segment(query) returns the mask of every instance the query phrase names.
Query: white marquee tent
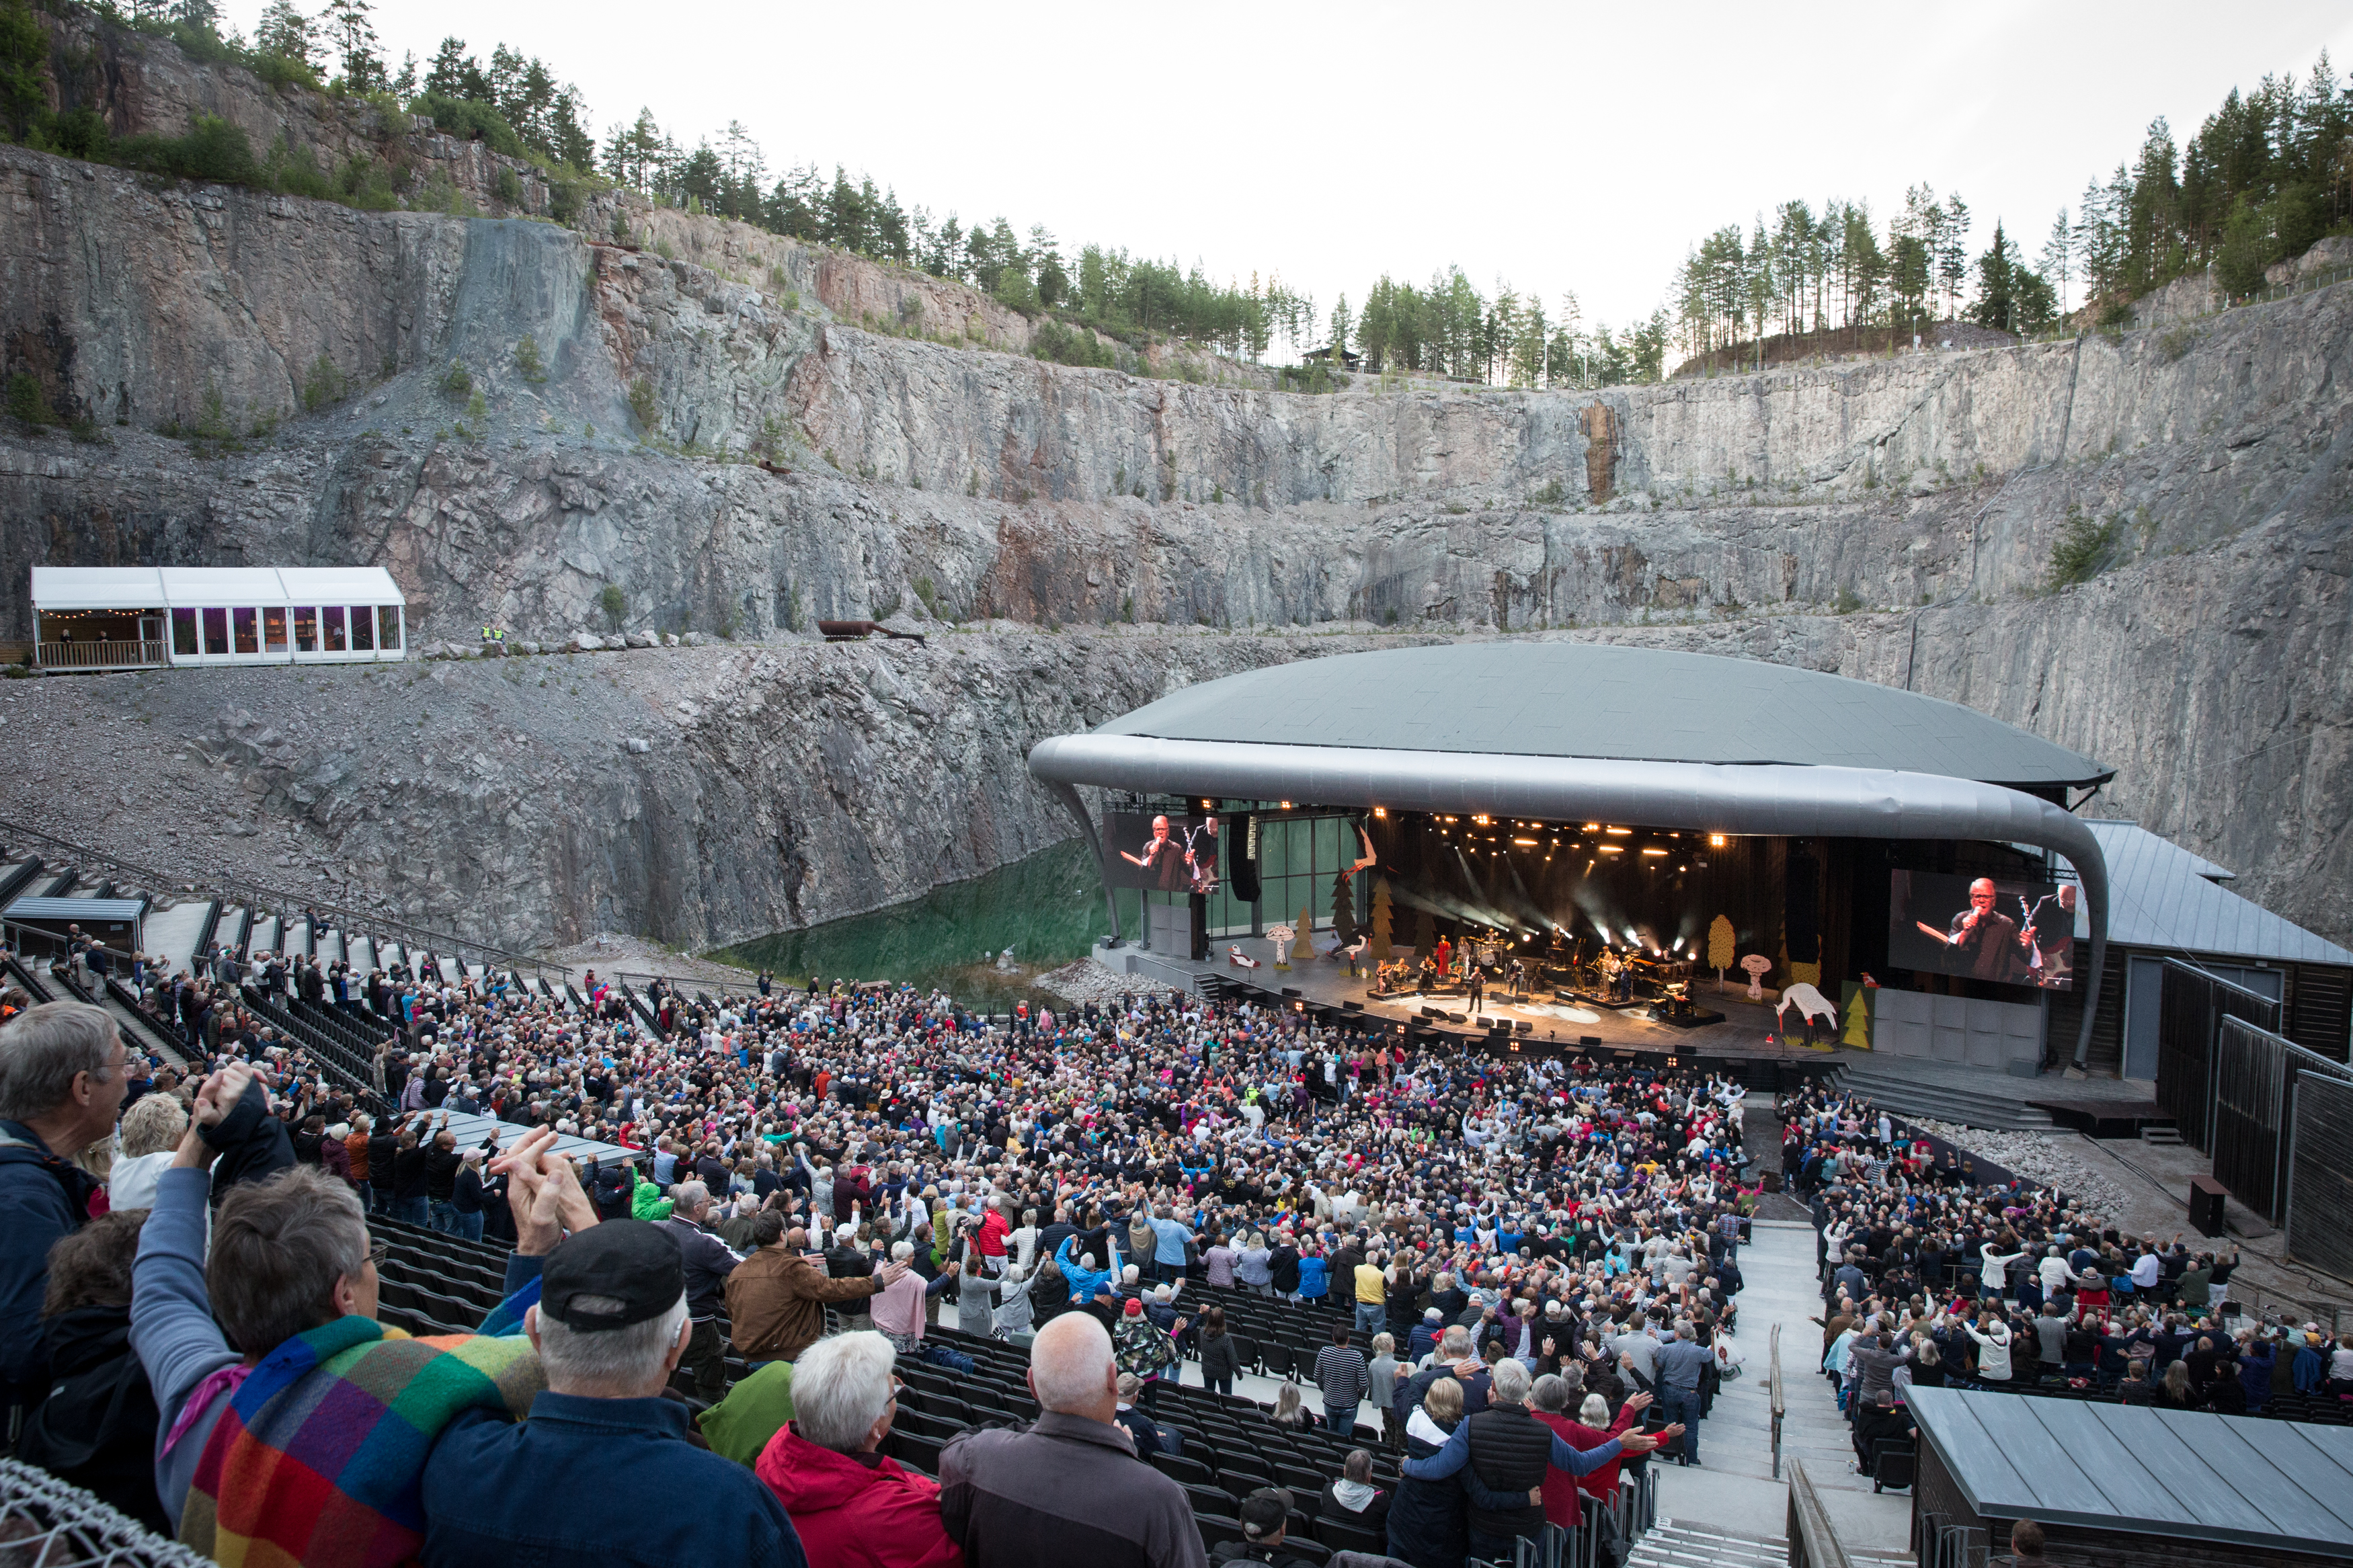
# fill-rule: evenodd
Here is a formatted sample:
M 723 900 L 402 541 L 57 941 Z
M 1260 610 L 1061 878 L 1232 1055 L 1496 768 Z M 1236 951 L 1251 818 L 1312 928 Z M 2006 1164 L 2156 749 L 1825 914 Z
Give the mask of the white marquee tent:
M 37 667 L 46 671 L 225 665 L 396 661 L 406 655 L 405 595 L 383 567 L 34 567 L 30 570 Z

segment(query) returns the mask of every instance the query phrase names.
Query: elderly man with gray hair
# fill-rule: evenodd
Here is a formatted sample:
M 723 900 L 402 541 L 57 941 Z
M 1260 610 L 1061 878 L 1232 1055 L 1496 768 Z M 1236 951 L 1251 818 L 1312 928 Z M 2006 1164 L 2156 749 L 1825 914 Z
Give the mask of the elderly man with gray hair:
M 780 1501 L 814 1563 L 855 1568 L 950 1568 L 961 1556 L 941 1521 L 939 1483 L 879 1453 L 896 1415 L 899 1383 L 893 1373 L 895 1350 L 882 1334 L 869 1331 L 838 1334 L 819 1341 L 802 1352 L 792 1379 L 793 1420 L 769 1442 L 758 1458 L 754 1472 Z
M 422 1494 L 427 1523 L 422 1559 L 445 1568 L 510 1568 L 516 1561 L 649 1565 L 689 1562 L 804 1568 L 807 1560 L 795 1529 L 772 1492 L 738 1464 L 691 1445 L 687 1405 L 661 1395 L 691 1338 L 685 1268 L 670 1236 L 652 1223 L 618 1219 L 579 1230 L 554 1248 L 542 1268 L 540 1298 L 523 1320 L 547 1383 L 524 1421 L 512 1425 L 477 1408 L 461 1415 L 444 1431 L 425 1468 Z
M 50 1247 L 85 1224 L 99 1181 L 71 1162 L 82 1150 L 111 1137 L 127 1088 L 129 1057 L 111 1016 L 96 1005 L 60 1001 L 31 1007 L 0 1029 L 0 1394 L 11 1408 L 47 1393 L 48 1363 L 40 1316 Z
M 677 1244 L 683 1261 L 692 1333 L 682 1362 L 693 1382 L 695 1395 L 707 1403 L 717 1403 L 725 1394 L 725 1344 L 717 1326 L 727 1279 L 743 1259 L 708 1227 L 712 1204 L 710 1189 L 702 1180 L 689 1180 L 671 1187 L 672 1213 L 659 1224 Z
M 1021 1564 L 1043 1568 L 1206 1568 L 1205 1550 L 1183 1488 L 1158 1470 L 1137 1462 L 1133 1437 L 1117 1421 L 1118 1374 L 1110 1334 L 1091 1313 L 1069 1312 L 1049 1321 L 1033 1342 L 1028 1384 L 1044 1412 L 1028 1430 L 972 1430 L 952 1441 L 940 1458 L 941 1510 L 946 1531 L 973 1568 Z

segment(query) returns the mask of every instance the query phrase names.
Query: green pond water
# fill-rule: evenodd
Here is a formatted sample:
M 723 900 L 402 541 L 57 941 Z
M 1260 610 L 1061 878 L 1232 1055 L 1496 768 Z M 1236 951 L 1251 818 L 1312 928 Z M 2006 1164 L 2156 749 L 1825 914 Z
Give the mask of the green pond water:
M 718 960 L 802 983 L 813 977 L 910 982 L 926 989 L 936 986 L 975 1010 L 1001 1013 L 1025 998 L 1035 1007 L 1046 999 L 1031 984 L 1037 974 L 1086 955 L 1106 925 L 1101 882 L 1092 857 L 1081 841 L 1072 840 L 970 880 L 944 885 L 918 899 L 875 911 L 754 940 L 711 955 Z M 995 956 L 1009 946 L 1017 969 L 1009 974 L 997 971 Z

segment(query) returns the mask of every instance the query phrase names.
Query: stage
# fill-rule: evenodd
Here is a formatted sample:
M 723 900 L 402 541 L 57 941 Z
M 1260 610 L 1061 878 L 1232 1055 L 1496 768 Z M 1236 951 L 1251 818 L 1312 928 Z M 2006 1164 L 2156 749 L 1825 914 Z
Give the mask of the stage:
M 1693 981 L 1691 995 L 1696 1006 L 1725 1015 L 1723 1022 L 1684 1026 L 1654 1019 L 1646 1003 L 1615 1008 L 1535 994 L 1515 1002 L 1499 986 L 1490 988 L 1475 1015 L 1462 994 L 1367 998 L 1367 981 L 1351 977 L 1345 964 L 1324 955 L 1278 970 L 1269 939 L 1242 937 L 1213 940 L 1211 959 L 1201 962 L 1135 947 L 1095 948 L 1093 958 L 1115 970 L 1208 995 L 1227 988 L 1248 988 L 1271 1004 L 1300 1004 L 1325 1017 L 1424 1030 L 1485 1049 L 1503 1037 L 1482 1019 L 1508 1026 L 1514 1050 L 1586 1051 L 1811 1064 L 1824 1071 L 1834 1059 L 1835 1029 L 1818 1026 L 1819 1048 L 1809 1048 L 1795 1008 L 1788 1016 L 1799 1027 L 1794 1047 L 1780 1040 L 1771 990 L 1760 1003 L 1748 1000 L 1746 984 L 1728 976 L 1720 993 L 1712 975 Z M 1230 963 L 1229 948 L 1260 962 L 1255 968 Z M 1451 1016 L 1428 1017 L 1426 1007 Z

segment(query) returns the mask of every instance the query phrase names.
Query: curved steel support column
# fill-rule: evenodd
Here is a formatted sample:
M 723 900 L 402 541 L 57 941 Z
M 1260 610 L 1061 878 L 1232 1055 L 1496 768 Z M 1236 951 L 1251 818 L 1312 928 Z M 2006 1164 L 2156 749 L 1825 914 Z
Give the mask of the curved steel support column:
M 2090 932 L 2090 959 L 2073 1064 L 2079 1071 L 2086 1061 L 2104 968 L 2109 896 L 2107 872 L 2096 840 L 2082 821 L 2056 805 L 2001 785 L 1936 774 L 1842 767 L 1749 763 L 1718 764 L 1190 741 L 1096 733 L 1048 738 L 1029 753 L 1029 772 L 1050 787 L 1071 791 L 1065 803 L 1084 821 L 1072 787 L 1079 784 L 1144 792 L 1441 812 L 1626 821 L 1667 828 L 1760 835 L 1911 839 L 1963 839 L 2031 845 L 2068 859 L 2083 889 Z M 1084 824 L 1100 865 L 1103 852 L 1091 822 Z
M 1124 940 L 1113 889 L 1100 837 L 1072 783 L 1039 775 L 1042 781 L 1079 825 L 1082 836 L 1096 861 L 1106 900 L 1113 944 Z

